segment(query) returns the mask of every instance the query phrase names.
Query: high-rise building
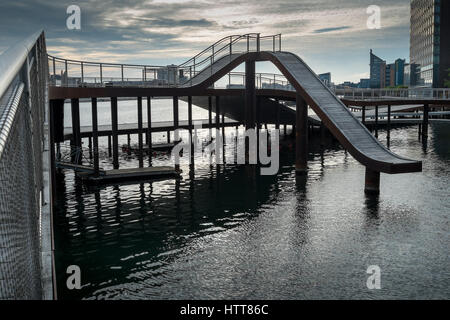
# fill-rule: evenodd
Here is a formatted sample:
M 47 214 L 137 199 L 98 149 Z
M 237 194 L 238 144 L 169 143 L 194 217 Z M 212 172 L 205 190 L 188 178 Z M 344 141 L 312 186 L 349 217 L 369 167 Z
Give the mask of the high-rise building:
M 370 79 L 360 79 L 360 82 L 358 86 L 360 88 L 370 88 Z
M 370 51 L 370 88 L 384 88 L 385 86 L 385 80 L 386 62 L 377 56 L 373 54 L 372 49 Z
M 450 69 L 450 0 L 411 0 L 410 47 L 410 62 L 415 65 L 416 74 L 411 74 L 411 86 L 436 87 L 444 87 L 444 81 L 448 76 L 448 69 Z
M 385 78 L 385 86 L 388 87 L 394 87 L 395 85 L 395 81 L 396 67 L 395 63 L 391 63 L 393 64 L 388 64 L 386 65 Z
M 404 78 L 405 60 L 403 59 L 397 59 L 395 62 L 395 86 L 399 86 L 404 85 Z
M 327 73 L 319 74 L 318 76 L 319 78 L 325 85 L 330 86 L 331 84 L 331 73 L 329 72 Z

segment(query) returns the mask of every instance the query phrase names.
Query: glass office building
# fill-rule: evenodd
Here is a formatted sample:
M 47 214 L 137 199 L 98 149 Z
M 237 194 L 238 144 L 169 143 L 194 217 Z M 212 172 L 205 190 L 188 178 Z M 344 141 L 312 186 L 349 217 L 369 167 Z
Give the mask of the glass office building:
M 448 76 L 450 65 L 450 0 L 411 0 L 410 48 L 410 58 L 411 64 L 415 65 L 415 75 L 411 74 L 411 86 L 426 87 L 444 87 L 444 81 Z
M 385 86 L 385 78 L 386 66 L 386 62 L 377 56 L 373 54 L 372 49 L 370 51 L 370 88 L 384 88 Z

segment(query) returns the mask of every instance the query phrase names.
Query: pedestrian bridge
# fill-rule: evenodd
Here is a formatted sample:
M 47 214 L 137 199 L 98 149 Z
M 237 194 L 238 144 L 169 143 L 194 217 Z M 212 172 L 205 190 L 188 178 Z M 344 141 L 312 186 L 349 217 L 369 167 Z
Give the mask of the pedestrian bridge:
M 282 51 L 281 35 L 263 36 L 252 34 L 230 36 L 220 40 L 182 64 L 168 66 L 130 65 L 102 62 L 79 61 L 54 57 L 47 54 L 44 33 L 38 32 L 0 54 L 0 211 L 1 230 L 0 237 L 0 270 L 7 270 L 8 277 L 0 277 L 0 299 L 17 298 L 22 299 L 57 298 L 51 283 L 55 276 L 52 264 L 53 247 L 51 221 L 55 191 L 56 147 L 70 134 L 64 130 L 64 102 L 70 98 L 72 120 L 71 145 L 75 151 L 82 148 L 82 138 L 88 135 L 93 139 L 93 164 L 86 169 L 80 157 L 73 157 L 72 165 L 60 161 L 59 165 L 82 169 L 97 180 L 104 176 L 117 179 L 127 176 L 174 174 L 172 168 L 143 168 L 143 135 L 147 136 L 147 150 L 152 148 L 151 133 L 160 130 L 193 129 L 192 109 L 193 99 L 204 99 L 199 105 L 209 110 L 209 116 L 206 126 L 210 128 L 241 124 L 250 129 L 263 123 L 293 124 L 296 135 L 296 171 L 300 174 L 307 172 L 308 128 L 308 105 L 315 113 L 321 122 L 352 155 L 366 168 L 365 191 L 379 193 L 380 172 L 391 174 L 422 171 L 422 162 L 394 154 L 380 143 L 364 125 L 365 104 L 424 104 L 424 121 L 428 119 L 428 104 L 448 105 L 449 101 L 445 96 L 386 101 L 364 101 L 353 104 L 362 106 L 362 121 L 354 115 L 335 93 L 325 86 L 303 60 L 293 53 Z M 139 168 L 119 172 L 119 151 L 118 138 L 119 130 L 131 130 L 138 135 Z M 154 97 L 170 97 L 173 101 L 173 122 L 152 127 L 155 119 L 151 119 L 151 102 Z M 130 129 L 118 127 L 118 98 L 136 98 L 138 125 Z M 102 134 L 112 135 L 113 172 L 102 171 L 99 165 L 98 137 Z M 103 128 L 98 127 L 97 99 L 107 98 L 111 105 L 111 125 Z M 80 125 L 80 99 L 90 99 L 92 107 L 92 127 L 88 130 Z M 272 62 L 280 71 L 282 75 L 255 74 L 255 64 L 260 61 Z M 185 124 L 179 120 L 178 104 L 181 97 L 188 101 L 189 119 Z M 145 129 L 143 123 L 143 97 L 146 102 L 147 116 Z M 245 73 L 232 72 L 240 64 L 245 64 Z M 226 100 L 235 96 L 240 103 Z M 290 106 L 279 101 L 296 102 Z M 214 110 L 216 119 L 213 126 L 212 116 Z M 224 114 L 231 119 L 224 122 Z M 220 89 L 220 83 L 227 84 Z
M 54 86 L 50 87 L 50 100 L 109 97 L 131 97 L 171 96 L 175 97 L 245 95 L 244 117 L 243 121 L 247 128 L 256 126 L 257 95 L 278 99 L 288 98 L 296 100 L 296 122 L 298 155 L 296 166 L 297 171 L 301 172 L 306 170 L 307 105 L 311 107 L 322 122 L 351 155 L 367 168 L 367 174 L 377 180 L 380 172 L 391 173 L 400 173 L 421 171 L 421 162 L 405 158 L 395 154 L 382 145 L 346 106 L 317 76 L 302 59 L 293 53 L 281 51 L 281 35 L 262 37 L 258 34 L 248 34 L 237 36 L 231 36 L 220 40 L 191 59 L 177 66 L 160 67 L 156 66 L 135 66 L 67 60 L 49 56 Z M 287 82 L 276 87 L 276 76 L 271 87 L 264 89 L 263 82 L 259 82 L 260 89 L 256 85 L 258 77 L 255 73 L 255 64 L 259 61 L 270 61 L 279 69 Z M 244 62 L 246 67 L 244 82 L 244 88 L 215 89 L 214 84 L 224 78 L 236 76 L 231 72 Z M 142 74 L 142 78 L 137 79 L 124 74 L 134 67 Z M 98 68 L 98 74 L 94 76 L 85 72 L 89 68 Z M 118 72 L 119 77 L 111 77 L 114 70 Z M 57 69 L 61 73 L 58 86 Z M 269 44 L 271 48 L 263 48 L 263 43 Z M 105 70 L 110 70 L 109 77 Z

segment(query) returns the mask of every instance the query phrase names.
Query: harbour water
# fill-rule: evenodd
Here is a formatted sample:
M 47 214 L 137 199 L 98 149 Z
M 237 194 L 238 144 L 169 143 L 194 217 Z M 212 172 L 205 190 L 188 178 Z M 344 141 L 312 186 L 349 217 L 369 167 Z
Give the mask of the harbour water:
M 450 126 L 433 122 L 426 146 L 419 140 L 417 126 L 392 129 L 390 149 L 397 154 L 423 161 L 423 172 L 397 175 L 381 175 L 381 195 L 368 197 L 363 192 L 364 168 L 335 142 L 329 142 L 322 150 L 317 142 L 311 141 L 307 177 L 295 177 L 293 144 L 286 139 L 280 155 L 280 170 L 276 176 L 260 176 L 258 168 L 239 165 L 211 165 L 198 162 L 194 166 L 182 165 L 181 179 L 87 188 L 80 184 L 71 170 L 63 170 L 58 174 L 57 201 L 54 214 L 55 224 L 55 250 L 58 299 L 379 299 L 433 299 L 450 297 L 449 219 L 450 209 Z M 153 121 L 171 120 L 171 100 L 155 100 L 153 104 Z M 66 286 L 66 268 L 71 265 L 80 266 L 82 289 L 69 291 Z M 381 290 L 369 290 L 366 285 L 367 267 L 377 265 L 381 270 Z M 119 118 L 121 122 L 135 122 L 135 101 L 119 102 Z M 136 157 L 120 154 L 120 167 L 138 167 Z M 99 119 L 108 124 L 109 103 L 99 104 Z M 82 103 L 81 108 L 82 124 L 90 124 L 89 105 Z M 153 161 L 155 165 L 171 163 L 168 154 L 156 154 Z M 194 118 L 207 118 L 207 111 L 194 108 Z M 180 102 L 180 119 L 187 119 L 187 107 Z M 100 165 L 105 168 L 112 167 L 112 159 L 104 158 Z M 226 145 L 226 155 L 232 155 L 234 145 Z M 100 138 L 100 147 L 105 152 L 107 145 L 105 139 Z M 385 144 L 387 135 L 382 130 L 378 138 Z M 155 140 L 165 141 L 164 133 L 159 133 Z M 70 124 L 70 112 L 66 112 L 66 123 Z M 125 143 L 127 137 L 120 137 L 120 143 Z M 232 135 L 234 128 L 225 132 Z

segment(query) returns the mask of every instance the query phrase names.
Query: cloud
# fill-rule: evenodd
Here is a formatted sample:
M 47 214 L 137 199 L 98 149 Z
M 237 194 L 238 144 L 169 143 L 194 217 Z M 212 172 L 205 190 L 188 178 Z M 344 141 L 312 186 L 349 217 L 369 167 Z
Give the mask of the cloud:
M 311 63 L 314 68 L 323 71 L 333 70 L 333 63 L 347 62 L 352 74 L 364 73 L 367 69 L 366 52 L 370 46 L 378 50 L 382 56 L 398 55 L 404 58 L 408 56 L 409 18 L 409 0 L 379 0 L 375 3 L 381 7 L 381 30 L 368 30 L 366 26 L 367 17 L 366 9 L 374 0 L 246 0 L 170 0 L 105 0 L 99 1 L 77 0 L 76 4 L 81 8 L 81 31 L 66 30 L 66 8 L 74 1 L 34 0 L 1 0 L 0 5 L 0 50 L 14 41 L 25 37 L 39 28 L 45 28 L 49 52 L 63 56 L 89 57 L 93 59 L 153 64 L 160 63 L 178 63 L 192 56 L 219 39 L 229 35 L 256 32 L 266 35 L 282 33 L 283 49 L 295 52 Z M 359 58 L 364 57 L 364 63 L 356 66 L 355 61 L 363 61 Z M 320 63 L 315 61 L 319 56 L 325 58 Z
M 314 30 L 314 33 L 326 33 L 336 31 L 348 29 L 351 27 L 349 26 L 341 26 L 343 27 L 326 28 L 325 28 Z

